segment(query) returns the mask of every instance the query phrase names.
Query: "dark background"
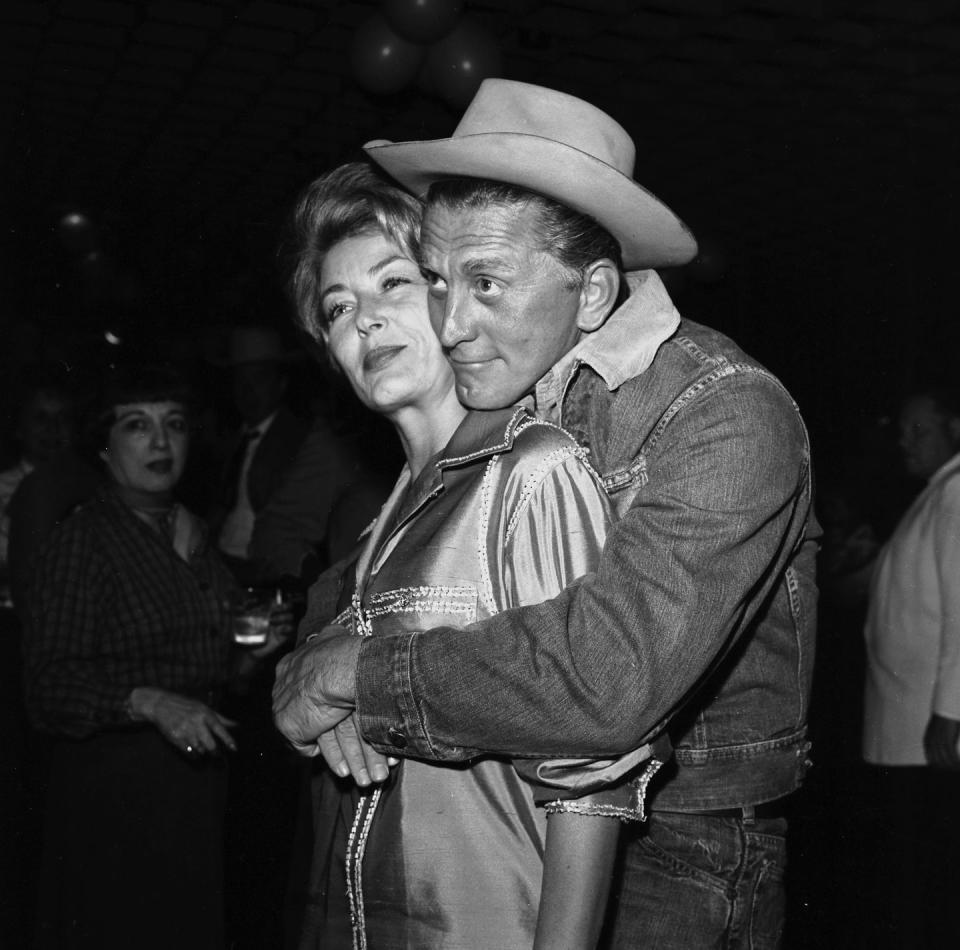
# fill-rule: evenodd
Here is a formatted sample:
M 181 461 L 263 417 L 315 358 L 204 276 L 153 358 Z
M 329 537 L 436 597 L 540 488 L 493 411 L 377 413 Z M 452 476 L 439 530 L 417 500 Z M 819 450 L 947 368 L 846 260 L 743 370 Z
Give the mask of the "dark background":
M 951 0 L 552 0 L 474 0 L 465 4 L 463 50 L 474 55 L 480 72 L 547 85 L 588 99 L 621 121 L 637 142 L 636 178 L 680 213 L 702 242 L 699 261 L 664 275 L 683 313 L 726 331 L 788 383 L 810 425 L 819 479 L 828 489 L 853 487 L 880 536 L 899 513 L 905 494 L 889 422 L 902 386 L 930 372 L 952 376 L 960 338 L 954 304 L 960 66 L 960 4 Z M 309 179 L 359 154 L 359 145 L 372 138 L 411 139 L 449 136 L 469 95 L 446 88 L 428 68 L 398 92 L 377 93 L 393 69 L 369 43 L 353 58 L 355 37 L 381 5 L 365 2 L 206 0 L 5 0 L 0 9 L 0 394 L 23 367 L 45 359 L 91 373 L 123 351 L 211 361 L 223 350 L 224 328 L 239 321 L 264 320 L 288 328 L 290 310 L 281 292 L 276 253 L 289 203 Z M 859 615 L 823 624 L 816 716 L 822 763 L 801 806 L 791 921 L 796 945 L 840 946 L 829 937 L 849 914 L 865 858 L 849 816 L 870 811 L 845 769 L 856 757 Z M 85 225 L 63 225 L 70 213 L 84 214 Z
M 820 440 L 836 440 L 888 408 L 889 394 L 926 355 L 952 358 L 958 338 L 952 303 L 960 74 L 960 11 L 952 0 L 608 0 L 472 0 L 464 12 L 497 46 L 500 76 L 548 85 L 586 98 L 613 114 L 633 135 L 638 147 L 636 177 L 688 221 L 705 248 L 699 281 L 687 269 L 671 276 L 674 293 L 686 314 L 725 329 L 787 381 Z M 3 267 L 0 271 L 0 329 L 8 361 L 47 355 L 75 359 L 102 346 L 105 328 L 129 343 L 147 339 L 171 350 L 218 346 L 212 327 L 251 316 L 285 315 L 274 264 L 280 227 L 293 196 L 310 178 L 355 155 L 365 140 L 443 137 L 453 130 L 462 108 L 428 92 L 428 77 L 392 95 L 373 95 L 358 84 L 350 53 L 356 30 L 380 9 L 376 2 L 8 0 L 0 6 L 0 175 Z M 57 224 L 69 211 L 87 214 L 93 229 L 67 236 Z M 367 78 L 380 67 L 368 56 Z

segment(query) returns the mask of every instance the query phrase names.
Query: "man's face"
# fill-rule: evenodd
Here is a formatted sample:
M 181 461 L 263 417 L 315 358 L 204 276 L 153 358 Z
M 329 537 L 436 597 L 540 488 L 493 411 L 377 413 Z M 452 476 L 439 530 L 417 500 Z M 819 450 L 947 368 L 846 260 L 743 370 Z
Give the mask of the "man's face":
M 562 266 L 539 247 L 531 212 L 501 204 L 479 209 L 453 210 L 439 203 L 427 207 L 421 234 L 421 263 L 430 288 L 428 302 L 432 324 L 454 371 L 458 399 L 470 408 L 491 409 L 509 406 L 530 391 L 537 381 L 579 340 L 580 291 L 569 287 Z
M 23 455 L 33 464 L 49 460 L 57 453 L 72 444 L 74 432 L 72 407 L 56 393 L 48 393 L 40 391 L 35 394 L 24 407 L 20 418 L 18 432 L 23 444 Z
M 952 423 L 948 416 L 943 413 L 934 400 L 928 397 L 918 397 L 907 400 L 900 413 L 900 446 L 904 456 L 905 467 L 911 475 L 927 479 L 931 476 L 956 453 L 960 445 L 955 431 L 957 427 L 956 420 Z
M 233 379 L 235 404 L 245 423 L 251 426 L 256 425 L 265 419 L 280 407 L 286 388 L 286 379 L 277 363 L 273 361 L 256 361 L 240 364 L 234 367 Z

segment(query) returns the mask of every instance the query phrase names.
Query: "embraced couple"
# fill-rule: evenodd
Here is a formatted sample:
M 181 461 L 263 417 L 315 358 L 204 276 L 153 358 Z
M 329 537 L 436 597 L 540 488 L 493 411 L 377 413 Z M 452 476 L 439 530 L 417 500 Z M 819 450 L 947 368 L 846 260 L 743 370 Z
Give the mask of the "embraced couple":
M 357 555 L 332 568 L 313 586 L 298 648 L 280 662 L 274 694 L 275 721 L 294 747 L 331 765 L 316 781 L 314 862 L 301 946 L 584 948 L 598 943 L 618 842 L 622 861 L 608 937 L 614 947 L 777 946 L 783 922 L 784 797 L 799 786 L 807 765 L 806 716 L 814 638 L 816 539 L 808 439 L 796 406 L 778 381 L 724 336 L 679 317 L 653 268 L 685 263 L 697 252 L 693 237 L 669 209 L 633 181 L 634 144 L 619 124 L 587 103 L 552 90 L 504 80 L 486 80 L 450 140 L 367 144 L 367 156 L 407 190 L 367 164 L 346 165 L 310 185 L 299 204 L 293 290 L 300 322 L 327 347 L 363 403 L 396 425 L 408 464 Z

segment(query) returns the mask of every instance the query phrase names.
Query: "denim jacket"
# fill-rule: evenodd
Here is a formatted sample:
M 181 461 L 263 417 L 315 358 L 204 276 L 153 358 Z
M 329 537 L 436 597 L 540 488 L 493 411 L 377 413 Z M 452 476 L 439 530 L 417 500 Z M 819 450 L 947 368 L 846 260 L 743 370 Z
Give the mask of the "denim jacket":
M 357 667 L 357 708 L 364 735 L 383 751 L 449 761 L 465 760 L 484 751 L 535 756 L 606 755 L 624 752 L 668 731 L 676 754 L 651 789 L 653 809 L 700 810 L 755 804 L 782 796 L 798 786 L 807 765 L 806 722 L 815 635 L 815 554 L 819 532 L 813 515 L 809 441 L 796 406 L 780 382 L 723 335 L 679 317 L 655 273 L 642 271 L 630 277 L 630 296 L 602 329 L 584 339 L 536 388 L 537 412 L 558 421 L 586 447 L 620 519 L 609 536 L 597 570 L 545 603 L 510 610 L 459 631 L 443 628 L 364 642 Z

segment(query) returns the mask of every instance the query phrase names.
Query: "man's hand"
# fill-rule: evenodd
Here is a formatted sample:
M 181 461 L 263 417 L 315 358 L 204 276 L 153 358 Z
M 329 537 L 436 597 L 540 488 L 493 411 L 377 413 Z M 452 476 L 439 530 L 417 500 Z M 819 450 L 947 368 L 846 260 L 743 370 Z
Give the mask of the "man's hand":
M 960 721 L 932 714 L 926 728 L 923 741 L 926 757 L 930 765 L 934 767 L 955 770 L 960 769 L 960 752 L 958 752 L 958 739 L 960 739 Z
M 316 741 L 347 718 L 353 709 L 355 700 L 355 673 L 361 639 L 348 634 L 341 628 L 327 627 L 322 636 L 304 644 L 281 659 L 278 665 L 273 692 L 273 712 L 276 726 L 296 750 L 306 756 L 315 756 L 321 751 Z

